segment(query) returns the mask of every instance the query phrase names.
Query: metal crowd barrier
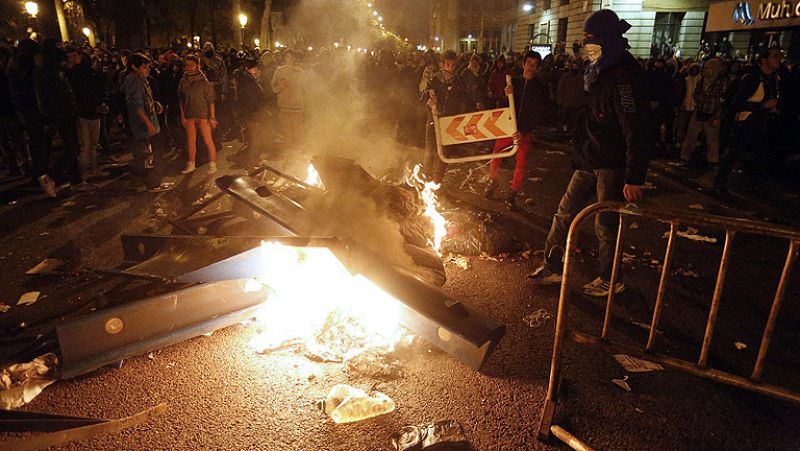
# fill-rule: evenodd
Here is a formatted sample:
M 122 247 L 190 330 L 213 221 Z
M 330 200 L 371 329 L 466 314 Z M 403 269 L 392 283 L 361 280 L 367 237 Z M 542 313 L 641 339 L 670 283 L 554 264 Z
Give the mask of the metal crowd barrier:
M 577 215 L 571 225 L 567 240 L 562 284 L 560 292 L 548 389 L 537 436 L 542 440 L 547 440 L 552 434 L 564 442 L 570 441 L 578 449 L 589 449 L 570 434 L 553 423 L 561 378 L 563 343 L 568 331 L 566 311 L 575 257 L 577 232 L 585 220 L 598 213 L 611 212 L 620 214 L 610 285 L 616 284 L 619 272 L 619 265 L 625 219 L 630 216 L 650 219 L 669 224 L 670 228 L 648 339 L 643 349 L 615 343 L 609 340 L 609 329 L 614 300 L 614 291 L 610 290 L 606 303 L 601 335 L 597 336 L 574 331 L 568 335 L 579 344 L 596 346 L 608 352 L 625 354 L 655 362 L 675 370 L 794 403 L 800 404 L 800 393 L 783 387 L 761 382 L 765 359 L 789 278 L 798 256 L 798 246 L 800 242 L 800 230 L 761 222 L 716 216 L 638 207 L 617 202 L 603 202 L 589 206 Z M 708 355 L 718 314 L 734 236 L 739 232 L 786 239 L 789 243 L 785 262 L 763 333 L 753 370 L 749 378 L 708 367 Z M 718 228 L 725 230 L 725 241 L 701 349 L 696 363 L 652 352 L 661 315 L 677 230 L 680 225 Z

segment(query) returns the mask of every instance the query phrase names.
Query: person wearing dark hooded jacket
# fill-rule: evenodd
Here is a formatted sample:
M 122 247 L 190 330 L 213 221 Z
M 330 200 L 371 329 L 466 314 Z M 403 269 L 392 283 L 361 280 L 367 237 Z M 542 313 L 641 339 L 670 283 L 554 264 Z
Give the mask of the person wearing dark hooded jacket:
M 48 171 L 55 183 L 69 185 L 72 190 L 82 191 L 95 188 L 84 182 L 78 164 L 80 149 L 78 134 L 78 111 L 75 97 L 65 73 L 66 54 L 63 49 L 57 47 L 54 40 L 44 40 L 42 52 L 42 58 L 37 64 L 34 73 L 34 83 L 36 90 L 37 103 L 42 116 L 50 126 L 51 132 L 57 132 L 62 142 L 62 154 L 55 166 Z
M 45 193 L 51 197 L 56 197 L 55 183 L 49 175 L 48 170 L 50 153 L 46 138 L 43 118 L 38 106 L 34 81 L 35 59 L 40 50 L 38 42 L 28 39 L 23 39 L 18 43 L 17 52 L 9 62 L 7 68 L 7 73 L 10 98 L 18 117 L 28 136 L 29 150 L 32 162 L 31 174 L 39 183 Z
M 577 214 L 590 203 L 595 194 L 598 201 L 623 201 L 634 202 L 641 199 L 648 165 L 647 110 L 643 70 L 627 50 L 628 46 L 623 34 L 631 27 L 611 10 L 603 9 L 592 14 L 584 23 L 584 45 L 589 61 L 584 78 L 586 102 L 578 114 L 579 122 L 573 154 L 573 175 L 556 211 L 546 242 L 543 264 L 528 276 L 537 286 L 561 283 L 562 259 L 569 227 Z M 585 295 L 600 297 L 607 296 L 612 288 L 610 281 L 616 237 L 618 214 L 608 212 L 597 214 L 595 229 L 599 244 L 599 276 L 581 289 Z M 618 280 L 613 287 L 615 293 L 621 292 L 625 285 Z

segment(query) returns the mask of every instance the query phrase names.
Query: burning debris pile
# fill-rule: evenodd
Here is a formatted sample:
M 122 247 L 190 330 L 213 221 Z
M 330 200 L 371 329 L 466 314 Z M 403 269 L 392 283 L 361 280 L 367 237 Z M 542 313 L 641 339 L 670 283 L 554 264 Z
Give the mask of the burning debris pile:
M 310 199 L 304 206 L 319 219 L 315 234 L 319 236 L 336 236 L 346 241 L 355 242 L 382 256 L 387 263 L 410 270 L 427 282 L 440 286 L 444 284 L 446 277 L 438 252 L 445 232 L 445 220 L 436 212 L 435 184 L 425 183 L 417 168 L 407 183 L 391 184 L 379 181 L 353 161 L 336 157 L 314 157 L 312 163 L 326 189 L 324 195 Z

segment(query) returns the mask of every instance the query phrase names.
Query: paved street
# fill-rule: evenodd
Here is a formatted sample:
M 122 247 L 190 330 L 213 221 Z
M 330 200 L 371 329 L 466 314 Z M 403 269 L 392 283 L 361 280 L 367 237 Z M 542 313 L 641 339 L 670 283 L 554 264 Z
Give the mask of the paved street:
M 165 401 L 169 406 L 167 413 L 153 421 L 120 433 L 68 445 L 62 449 L 391 449 L 390 435 L 405 425 L 448 419 L 458 420 L 474 449 L 551 449 L 534 437 L 547 385 L 554 320 L 532 328 L 522 318 L 539 309 L 555 314 L 558 288 L 532 288 L 524 277 L 542 258 L 531 252 L 492 257 L 468 256 L 469 270 L 448 262 L 446 292 L 508 326 L 506 336 L 481 373 L 474 372 L 446 354 L 423 343 L 401 356 L 406 375 L 397 381 L 379 382 L 366 378 L 349 379 L 338 363 L 316 363 L 290 350 L 261 356 L 246 347 L 253 330 L 239 325 L 125 361 L 121 368 L 109 368 L 49 386 L 26 410 L 106 418 L 122 417 Z M 4 355 L 15 353 L 49 330 L 52 317 L 113 301 L 120 278 L 98 283 L 98 275 L 82 273 L 76 277 L 27 277 L 22 274 L 44 257 L 61 257 L 80 267 L 112 267 L 121 260 L 120 232 L 170 232 L 163 218 L 183 210 L 212 189 L 211 178 L 201 171 L 180 179 L 177 191 L 159 195 L 136 193 L 128 188 L 126 176 L 107 185 L 102 191 L 49 200 L 30 189 L 4 184 L 0 271 L 5 289 L 2 301 L 12 305 L 25 290 L 40 290 L 45 297 L 30 307 L 15 306 L 0 315 Z M 800 410 L 788 404 L 669 371 L 627 375 L 631 393 L 611 383 L 627 374 L 609 355 L 597 350 L 569 345 L 566 352 L 565 395 L 555 421 L 598 449 L 791 449 L 800 441 Z M 785 251 L 785 244 L 744 237 L 736 246 L 710 361 L 720 368 L 748 375 Z M 446 209 L 458 206 L 501 212 L 508 231 L 535 251 L 541 247 L 547 223 L 569 174 L 567 159 L 557 147 L 542 147 L 531 155 L 530 176 L 543 180 L 526 182 L 523 197 L 534 199 L 519 212 L 507 213 L 500 202 L 482 199 L 481 169 L 472 173 L 475 181 L 456 188 L 467 171 L 463 167 L 450 174 L 443 197 Z M 674 275 L 657 351 L 693 360 L 697 356 L 721 246 L 680 239 L 673 266 L 693 275 Z M 621 297 L 612 328 L 615 340 L 643 342 L 659 277 L 654 261 L 663 259 L 665 225 L 639 221 L 639 227 L 629 230 L 625 281 L 629 288 Z M 335 425 L 312 405 L 338 382 L 383 391 L 398 404 L 396 412 L 352 425 Z M 768 361 L 767 381 L 797 387 L 796 377 L 800 356 L 792 345 L 798 341 L 798 285 L 793 277 Z M 699 203 L 707 211 L 739 213 L 652 171 L 647 204 L 682 209 Z M 571 325 L 596 334 L 603 308 L 598 301 L 576 295 L 569 316 Z M 593 240 L 590 233 L 581 241 L 580 284 L 591 276 Z M 223 159 L 232 161 L 236 146 L 224 150 Z M 721 238 L 720 231 L 704 230 L 697 233 Z M 746 343 L 746 349 L 737 350 L 735 342 Z

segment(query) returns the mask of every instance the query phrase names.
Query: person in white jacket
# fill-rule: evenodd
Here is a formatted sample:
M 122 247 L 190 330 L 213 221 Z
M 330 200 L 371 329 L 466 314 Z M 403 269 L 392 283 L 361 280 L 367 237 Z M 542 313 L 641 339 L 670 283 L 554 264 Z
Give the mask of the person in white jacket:
M 285 64 L 276 69 L 271 81 L 271 86 L 277 97 L 277 103 L 279 115 L 279 121 L 286 147 L 296 146 L 300 136 L 304 110 L 304 73 L 297 63 L 299 52 L 289 49 L 282 52 Z

